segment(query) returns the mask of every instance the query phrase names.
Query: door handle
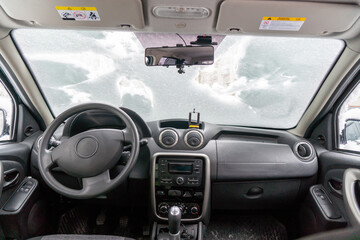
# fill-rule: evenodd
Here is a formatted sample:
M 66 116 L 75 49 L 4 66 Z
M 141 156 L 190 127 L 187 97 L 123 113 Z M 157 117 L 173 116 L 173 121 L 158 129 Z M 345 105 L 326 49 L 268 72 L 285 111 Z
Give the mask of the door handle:
M 333 191 L 339 195 L 341 196 L 343 195 L 342 190 L 342 180 L 336 178 L 332 178 L 330 179 L 329 179 L 328 183 L 332 191 Z
M 249 199 L 256 199 L 262 197 L 264 190 L 260 187 L 253 187 L 248 190 L 248 191 L 244 196 Z
M 9 170 L 4 172 L 4 181 L 3 188 L 4 190 L 9 188 L 17 184 L 17 183 L 19 179 L 20 174 L 18 170 L 16 169 L 11 169 Z

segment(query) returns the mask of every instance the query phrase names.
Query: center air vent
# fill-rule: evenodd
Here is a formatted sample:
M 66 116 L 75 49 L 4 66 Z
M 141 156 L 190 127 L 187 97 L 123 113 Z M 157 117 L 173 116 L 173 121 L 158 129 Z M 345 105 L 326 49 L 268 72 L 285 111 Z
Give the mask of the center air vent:
M 159 136 L 159 141 L 163 146 L 168 148 L 172 147 L 176 145 L 178 141 L 178 135 L 175 130 L 170 129 L 166 129 L 162 131 Z
M 200 147 L 203 143 L 204 137 L 203 139 L 203 135 L 198 131 L 196 130 L 192 130 L 188 132 L 187 132 L 184 139 L 187 146 L 191 148 L 196 148 Z
M 303 160 L 309 160 L 313 155 L 313 149 L 311 145 L 307 142 L 300 142 L 294 145 L 294 151 L 297 156 L 298 157 Z

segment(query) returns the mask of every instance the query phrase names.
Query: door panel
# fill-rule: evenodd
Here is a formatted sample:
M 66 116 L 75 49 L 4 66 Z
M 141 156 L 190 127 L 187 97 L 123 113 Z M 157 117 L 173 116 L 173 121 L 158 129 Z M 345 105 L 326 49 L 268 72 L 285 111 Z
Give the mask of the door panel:
M 17 123 L 15 127 L 16 131 L 16 139 L 13 141 L 0 143 L 0 160 L 3 164 L 4 170 L 4 186 L 2 195 L 0 201 L 0 206 L 4 206 L 3 205 L 17 188 L 24 178 L 30 175 L 30 168 L 29 170 L 31 151 L 34 143 L 41 132 L 39 131 L 39 127 L 33 119 L 32 116 L 26 109 L 23 105 L 18 105 L 18 119 Z M 29 127 L 33 129 L 33 133 L 29 134 L 25 132 Z
M 319 177 L 319 181 L 325 188 L 328 192 L 331 199 L 339 208 L 343 214 L 346 219 L 346 214 L 342 194 L 342 189 L 335 189 L 333 181 L 335 180 L 342 184 L 343 175 L 345 170 L 348 168 L 360 168 L 360 156 L 354 154 L 350 154 L 342 152 L 332 151 L 327 151 L 320 154 L 319 159 L 320 172 Z

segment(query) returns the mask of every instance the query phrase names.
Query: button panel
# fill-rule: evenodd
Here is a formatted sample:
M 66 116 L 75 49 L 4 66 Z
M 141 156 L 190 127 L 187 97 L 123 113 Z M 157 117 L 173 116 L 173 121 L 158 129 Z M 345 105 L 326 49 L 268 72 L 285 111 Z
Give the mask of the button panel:
M 204 171 L 203 173 L 204 165 L 204 160 L 201 158 L 189 158 L 161 157 L 156 160 L 155 173 L 155 201 L 156 206 L 155 210 L 157 215 L 164 218 L 168 218 L 166 209 L 176 205 L 181 209 L 182 215 L 182 219 L 195 219 L 201 216 L 204 197 Z
M 157 178 L 158 183 L 163 184 L 167 186 L 175 186 L 179 185 L 191 187 L 196 187 L 202 184 L 203 162 L 201 159 L 196 160 L 175 160 L 162 158 L 159 159 L 157 164 L 158 174 L 158 180 Z M 190 163 L 192 167 L 192 171 L 190 174 L 172 173 L 169 170 L 169 164 L 173 163 L 177 164 L 182 163 L 189 165 Z

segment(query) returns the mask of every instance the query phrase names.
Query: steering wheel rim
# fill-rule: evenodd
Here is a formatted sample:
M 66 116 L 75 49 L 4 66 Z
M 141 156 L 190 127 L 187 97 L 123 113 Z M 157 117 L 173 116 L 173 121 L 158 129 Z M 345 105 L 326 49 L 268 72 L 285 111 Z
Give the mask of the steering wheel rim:
M 39 147 L 38 162 L 40 173 L 44 180 L 52 189 L 60 194 L 70 198 L 81 199 L 87 199 L 96 197 L 104 194 L 110 191 L 125 181 L 133 168 L 138 157 L 140 145 L 138 132 L 135 124 L 129 116 L 122 110 L 105 104 L 95 103 L 77 105 L 67 110 L 57 116 L 43 134 L 43 138 Z M 124 122 L 126 127 L 122 130 L 112 129 L 107 129 L 89 130 L 66 139 L 62 139 L 60 145 L 53 149 L 48 149 L 48 144 L 52 136 L 56 130 L 65 120 L 74 115 L 89 110 L 103 110 L 108 111 L 114 114 Z M 65 172 L 70 173 L 69 175 L 78 174 L 81 176 L 83 185 L 82 189 L 78 190 L 65 186 L 55 179 L 51 173 L 51 168 L 61 163 Z M 132 144 L 130 155 L 126 165 L 122 170 L 115 178 L 111 179 L 109 170 L 120 160 L 119 151 L 121 156 L 123 144 L 128 143 Z M 97 140 L 110 136 L 112 143 L 119 141 L 119 149 L 106 147 L 103 142 Z M 92 144 L 95 143 L 96 147 L 91 148 L 94 154 L 85 156 L 79 154 L 77 150 L 85 151 L 89 151 L 88 143 Z M 107 158 L 107 151 L 110 151 L 112 159 L 107 160 L 102 164 L 99 159 Z M 90 168 L 89 173 L 80 167 L 81 163 L 83 163 Z M 78 164 L 70 161 L 74 159 L 79 160 Z M 75 171 L 72 171 L 69 166 L 77 167 Z M 69 157 L 73 159 L 66 160 L 62 154 Z

